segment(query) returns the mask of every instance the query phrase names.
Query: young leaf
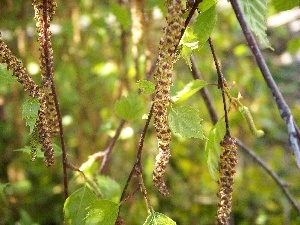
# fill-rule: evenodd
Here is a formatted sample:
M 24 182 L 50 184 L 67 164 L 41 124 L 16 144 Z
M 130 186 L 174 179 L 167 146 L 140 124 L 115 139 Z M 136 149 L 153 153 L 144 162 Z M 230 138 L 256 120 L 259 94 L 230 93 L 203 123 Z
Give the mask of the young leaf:
M 203 120 L 199 117 L 199 113 L 198 110 L 188 106 L 178 106 L 176 107 L 172 107 L 170 112 L 168 116 L 168 121 L 172 132 L 177 133 L 184 137 L 191 138 L 191 137 L 195 138 L 204 139 L 205 137 L 203 133 L 202 126 L 199 121 Z
M 87 186 L 80 188 L 67 198 L 64 204 L 64 214 L 65 222 L 66 222 L 71 225 L 80 225 L 84 224 L 85 219 L 87 215 L 87 213 L 86 209 L 93 204 L 93 203 L 96 199 L 95 195 Z
M 139 80 L 137 83 L 139 89 L 146 94 L 150 94 L 154 93 L 155 89 L 155 85 L 151 82 L 146 80 Z
M 223 119 L 220 119 L 214 126 L 209 133 L 208 138 L 206 142 L 205 149 L 206 156 L 208 167 L 209 172 L 213 180 L 217 181 L 218 179 L 217 175 L 218 173 L 219 161 L 221 152 L 220 143 L 224 136 L 225 132 L 225 123 Z
M 266 34 L 266 30 L 267 30 L 265 22 L 266 22 L 267 6 L 267 2 L 264 0 L 242 0 L 244 1 L 239 1 L 241 8 L 241 9 L 250 28 L 264 45 L 269 48 L 272 49 Z
M 12 72 L 7 70 L 5 66 L 1 64 L 0 65 L 0 84 L 2 84 L 6 85 L 11 83 L 17 80 L 15 76 L 14 78 L 12 75 Z
M 197 37 L 193 32 L 193 31 L 191 28 L 187 27 L 182 38 L 180 42 L 181 48 L 182 46 L 181 53 L 181 58 L 182 56 L 185 60 L 187 64 L 190 68 L 191 70 L 191 64 L 190 57 L 192 53 L 192 51 L 198 48 L 198 44 Z
M 101 197 L 104 199 L 110 200 L 116 203 L 118 203 L 121 195 L 121 188 L 119 183 L 107 176 L 97 176 L 97 183 L 100 189 L 103 196 Z
M 22 104 L 22 117 L 25 119 L 26 123 L 30 128 L 30 132 L 32 132 L 35 126 L 36 121 L 38 117 L 38 112 L 40 108 L 40 106 L 39 101 L 35 98 L 31 98 L 27 100 Z
M 174 96 L 172 98 L 175 104 L 180 103 L 184 101 L 189 98 L 201 89 L 207 85 L 207 82 L 203 80 L 194 80 L 185 85 L 185 87 Z
M 154 212 L 150 214 L 147 218 L 144 224 L 142 225 L 176 225 L 176 222 L 172 220 L 172 219 L 161 213 L 155 212 Z
M 126 120 L 141 118 L 143 109 L 143 106 L 139 96 L 136 92 L 131 92 L 127 97 L 123 97 L 115 103 L 115 112 L 122 118 Z
M 118 204 L 115 203 L 108 200 L 97 200 L 91 204 L 86 210 L 87 214 L 85 218 L 85 224 L 88 225 L 97 225 L 101 224 L 106 225 L 114 225 L 118 215 Z
M 271 1 L 276 10 L 280 12 L 281 11 L 289 10 L 299 5 L 299 1 L 291 0 L 273 0 Z
M 203 12 L 198 16 L 196 21 L 194 25 L 194 31 L 198 38 L 198 43 L 199 49 L 205 44 L 214 28 L 216 21 L 216 6 L 214 5 L 207 10 Z
M 202 13 L 203 12 L 207 10 L 213 6 L 217 3 L 217 0 L 203 0 L 199 5 L 199 9 Z

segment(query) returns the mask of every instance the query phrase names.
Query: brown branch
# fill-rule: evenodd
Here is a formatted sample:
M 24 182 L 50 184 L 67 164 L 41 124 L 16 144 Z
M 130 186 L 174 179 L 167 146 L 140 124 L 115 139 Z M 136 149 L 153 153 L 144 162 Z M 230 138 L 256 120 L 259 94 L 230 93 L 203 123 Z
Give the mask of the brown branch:
M 271 73 L 263 57 L 261 52 L 251 31 L 244 17 L 237 0 L 230 0 L 232 6 L 238 21 L 239 21 L 241 27 L 250 49 L 252 52 L 256 62 L 263 76 L 266 83 L 272 94 L 275 101 L 281 117 L 286 123 L 288 129 L 289 137 L 289 141 L 292 148 L 294 152 L 297 162 L 298 167 L 300 168 L 300 140 L 299 129 L 297 126 L 290 109 L 282 95 L 276 83 L 273 78 Z
M 241 141 L 236 138 L 237 144 L 245 153 L 249 155 L 270 175 L 279 186 L 287 198 L 288 200 L 298 213 L 300 214 L 300 209 L 295 200 L 290 193 L 287 188 L 285 184 L 274 171 L 271 170 L 262 159 L 258 156 L 249 148 L 244 145 Z M 201 91 L 199 92 L 203 98 L 207 108 L 210 109 L 209 112 L 210 116 L 212 119 L 213 124 L 215 124 L 218 120 L 217 114 L 216 111 L 213 106 L 210 95 L 209 91 L 207 89 L 206 93 Z M 192 68 L 192 73 L 193 77 L 198 79 L 202 79 L 201 75 L 196 62 L 195 58 L 192 54 L 191 56 Z

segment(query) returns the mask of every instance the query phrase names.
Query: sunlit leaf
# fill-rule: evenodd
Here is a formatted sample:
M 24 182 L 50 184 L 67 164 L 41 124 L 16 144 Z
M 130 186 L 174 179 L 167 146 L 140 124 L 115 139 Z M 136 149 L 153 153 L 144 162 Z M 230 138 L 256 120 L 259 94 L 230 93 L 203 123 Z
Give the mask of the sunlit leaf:
M 209 37 L 216 23 L 216 6 L 212 6 L 207 10 L 203 12 L 198 16 L 196 21 L 194 25 L 194 33 L 197 35 L 198 39 L 197 38 L 198 42 L 199 49 L 205 44 Z
M 209 133 L 208 138 L 206 142 L 205 149 L 206 156 L 209 172 L 213 180 L 217 181 L 218 179 L 218 174 L 217 176 L 218 170 L 219 162 L 221 151 L 220 143 L 223 138 L 225 134 L 225 123 L 223 119 L 221 119 L 215 124 Z
M 295 0 L 272 0 L 271 2 L 277 11 L 282 11 L 289 10 L 299 5 L 299 1 Z
M 40 108 L 40 105 L 38 99 L 34 98 L 31 98 L 27 100 L 22 104 L 22 116 L 25 120 L 26 121 L 26 125 L 30 127 L 30 132 L 32 132 L 34 128 L 36 121 L 38 117 L 38 112 Z
M 177 92 L 177 93 L 172 99 L 176 105 L 176 103 L 180 103 L 184 101 L 192 96 L 196 93 L 201 89 L 207 85 L 207 82 L 203 80 L 194 80 L 185 85 L 185 86 L 181 91 Z
M 198 42 L 197 37 L 193 32 L 193 30 L 189 27 L 187 27 L 182 38 L 180 42 L 181 48 L 181 55 L 185 60 L 187 64 L 190 68 L 191 70 L 191 64 L 190 57 L 192 53 L 192 51 L 198 48 Z
M 267 2 L 264 0 L 242 0 L 244 1 L 239 1 L 242 11 L 248 24 L 250 28 L 256 35 L 263 44 L 267 47 L 272 49 L 272 48 L 267 37 L 266 31 L 267 29 L 266 25 L 267 7 Z
M 203 12 L 207 10 L 213 6 L 219 1 L 215 0 L 203 0 L 199 5 L 199 7 L 198 7 L 201 12 Z
M 144 224 L 142 225 L 176 225 L 176 222 L 172 220 L 172 219 L 165 215 L 161 213 L 157 212 L 152 212 L 147 218 Z
M 198 138 L 202 139 L 206 137 L 204 135 L 203 133 L 202 126 L 200 123 L 202 119 L 200 118 L 198 110 L 188 106 L 178 106 L 176 107 L 172 107 L 168 116 L 168 121 L 172 132 L 177 133 L 184 137 L 191 138 Z
M 146 80 L 141 80 L 137 82 L 138 88 L 142 90 L 141 91 L 145 93 L 146 94 L 150 94 L 154 93 L 155 89 L 155 85 L 151 82 Z
M 90 189 L 85 186 L 85 187 L 80 188 L 67 198 L 64 204 L 64 217 L 66 222 L 71 225 L 80 225 L 85 224 L 85 219 L 87 215 L 87 213 L 86 209 L 92 205 L 96 200 L 96 196 L 95 195 Z
M 86 210 L 87 214 L 85 218 L 85 224 L 88 225 L 97 225 L 101 224 L 110 225 L 114 225 L 118 215 L 118 204 L 108 200 L 97 200 L 91 204 Z
M 123 97 L 115 103 L 115 112 L 122 118 L 126 120 L 141 118 L 143 110 L 143 106 L 141 100 L 139 96 L 136 92 L 131 92 L 127 97 Z

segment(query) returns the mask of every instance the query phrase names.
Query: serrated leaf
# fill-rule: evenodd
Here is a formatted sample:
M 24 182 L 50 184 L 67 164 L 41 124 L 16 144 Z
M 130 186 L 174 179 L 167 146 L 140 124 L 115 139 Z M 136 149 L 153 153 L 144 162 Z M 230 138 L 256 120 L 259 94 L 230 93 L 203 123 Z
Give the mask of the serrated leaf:
M 40 108 L 40 105 L 38 99 L 34 98 L 31 98 L 27 100 L 22 104 L 22 118 L 25 119 L 26 123 L 26 125 L 30 127 L 30 132 L 32 132 L 34 128 L 36 121 L 38 117 L 38 112 Z
M 146 94 L 150 94 L 154 93 L 155 89 L 155 85 L 151 82 L 146 80 L 139 80 L 137 83 L 139 89 Z
M 98 175 L 96 179 L 100 190 L 101 190 L 103 200 L 104 199 L 110 200 L 116 203 L 118 203 L 121 195 L 121 187 L 119 183 L 107 176 L 102 176 Z
M 127 97 L 123 97 L 119 100 L 116 103 L 114 109 L 115 107 L 115 112 L 122 118 L 126 120 L 141 118 L 143 110 L 143 106 L 141 100 L 139 96 L 136 92 L 131 92 Z
M 216 23 L 216 7 L 215 5 L 203 12 L 198 16 L 196 21 L 194 25 L 194 33 L 197 35 L 198 39 L 197 38 L 198 42 L 199 50 L 205 44 L 211 34 Z
M 110 3 L 112 13 L 114 14 L 118 22 L 122 25 L 125 30 L 129 30 L 131 21 L 131 18 L 128 10 L 123 6 L 112 1 Z
M 12 71 L 8 71 L 4 65 L 0 64 L 0 84 L 2 84 L 6 85 L 11 83 L 17 80 L 16 77 L 15 78 L 12 74 Z
M 244 16 L 250 28 L 256 35 L 258 37 L 262 44 L 271 49 L 273 49 L 272 48 L 267 37 L 266 31 L 267 29 L 266 25 L 267 7 L 267 2 L 264 0 L 242 0 L 244 1 L 239 1 L 240 6 Z
M 101 224 L 106 225 L 114 225 L 118 215 L 118 204 L 108 200 L 97 200 L 91 204 L 87 209 L 87 214 L 85 218 L 85 224 L 88 225 L 97 225 Z
M 299 1 L 293 0 L 273 0 L 271 1 L 273 5 L 277 11 L 282 11 L 289 10 L 299 5 Z
M 213 180 L 217 181 L 218 177 L 217 173 L 218 173 L 219 162 L 221 151 L 220 143 L 223 138 L 225 134 L 225 123 L 223 119 L 221 119 L 215 124 L 209 133 L 208 138 L 206 142 L 205 149 L 206 156 L 208 167 L 209 172 Z
M 202 126 L 200 123 L 201 119 L 197 110 L 189 106 L 179 106 L 175 107 L 172 107 L 168 116 L 168 120 L 170 128 L 172 132 L 177 133 L 184 137 L 191 138 L 197 138 L 204 139 L 205 137 L 203 133 Z
M 175 104 L 180 103 L 184 101 L 189 98 L 196 93 L 201 89 L 207 85 L 207 82 L 203 80 L 194 80 L 185 85 L 185 87 L 174 96 L 172 98 Z
M 80 188 L 67 198 L 64 204 L 64 218 L 67 223 L 71 225 L 80 225 L 84 224 L 85 219 L 87 215 L 87 213 L 86 209 L 90 206 L 96 201 L 96 197 L 94 193 L 87 187 L 86 186 L 81 188 Z
M 147 218 L 144 224 L 142 225 L 176 225 L 176 222 L 172 220 L 172 219 L 165 215 L 161 213 L 157 212 L 152 212 Z
M 191 64 L 190 57 L 192 53 L 192 51 L 198 48 L 198 44 L 197 37 L 193 32 L 193 30 L 189 27 L 187 27 L 182 38 L 180 42 L 181 50 L 181 58 L 182 56 L 185 60 L 190 69 L 191 69 Z
M 218 0 L 203 0 L 199 5 L 199 7 L 198 7 L 201 12 L 203 12 L 207 10 L 213 6 L 216 5 L 217 1 Z

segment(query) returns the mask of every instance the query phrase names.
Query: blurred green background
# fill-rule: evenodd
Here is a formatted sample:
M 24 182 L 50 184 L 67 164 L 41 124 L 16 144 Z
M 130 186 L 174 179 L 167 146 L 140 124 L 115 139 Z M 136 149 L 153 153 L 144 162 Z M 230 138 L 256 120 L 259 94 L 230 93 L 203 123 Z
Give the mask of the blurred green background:
M 132 28 L 136 22 L 128 2 L 82 0 L 78 1 L 60 0 L 51 26 L 54 55 L 55 77 L 63 119 L 69 161 L 78 167 L 87 160 L 89 155 L 105 150 L 121 120 L 114 112 L 114 104 L 120 97 L 137 88 L 136 81 L 143 79 L 157 55 L 161 30 L 164 23 L 163 1 L 154 0 L 145 2 L 145 11 L 146 25 L 140 41 L 136 46 L 132 40 L 137 35 Z M 57 157 L 55 165 L 46 169 L 41 158 L 31 163 L 29 155 L 14 150 L 23 148 L 28 142 L 29 130 L 21 116 L 21 105 L 28 97 L 18 82 L 0 82 L 0 224 L 63 224 L 62 210 L 64 201 L 61 156 Z M 252 136 L 242 116 L 237 110 L 230 112 L 230 121 L 232 133 L 250 147 L 285 181 L 296 201 L 300 201 L 300 174 L 288 142 L 287 129 L 279 114 L 269 90 L 266 86 L 260 72 L 256 66 L 229 3 L 223 0 L 218 3 L 218 22 L 212 34 L 212 38 L 228 84 L 236 83 L 231 90 L 232 95 L 236 97 L 239 92 L 243 95 L 242 103 L 250 108 L 257 126 L 265 131 L 265 137 L 258 139 Z M 207 225 L 214 224 L 216 211 L 218 185 L 211 178 L 208 171 L 204 150 L 205 141 L 196 139 L 185 139 L 173 134 L 171 146 L 172 155 L 166 177 L 170 194 L 167 198 L 160 197 L 152 182 L 152 173 L 155 157 L 158 151 L 155 130 L 151 124 L 144 145 L 143 156 L 144 176 L 148 193 L 155 210 L 167 215 L 180 225 L 193 224 Z M 240 151 L 234 189 L 233 212 L 232 224 L 246 225 L 255 224 L 300 224 L 300 217 L 287 200 L 280 189 L 264 170 L 248 156 Z M 274 51 L 261 47 L 267 63 L 283 95 L 290 107 L 298 124 L 300 124 L 300 41 L 299 28 L 300 18 L 299 9 L 295 8 L 282 15 L 276 1 L 270 1 L 269 5 L 268 28 L 267 34 Z M 23 64 L 36 82 L 40 82 L 39 55 L 33 8 L 30 1 L 12 0 L 5 0 L 0 2 L 0 29 L 3 39 L 17 57 L 22 60 Z M 114 179 L 123 186 L 133 165 L 139 138 L 145 121 L 141 119 L 125 123 L 125 128 L 116 144 L 104 174 Z M 138 193 L 125 203 L 121 211 L 121 217 L 129 224 L 143 224 L 147 216 L 147 209 L 142 195 Z M 217 77 L 209 48 L 207 44 L 195 53 L 199 68 L 204 79 L 211 83 L 217 83 Z M 189 68 L 181 58 L 175 66 L 173 94 L 193 79 Z M 200 95 L 194 95 L 187 103 L 200 110 L 204 132 L 206 136 L 213 125 Z M 208 86 L 219 116 L 224 115 L 220 90 L 214 85 Z M 70 172 L 70 193 L 80 186 L 75 178 L 76 173 Z M 147 114 L 151 101 L 151 95 L 142 95 L 145 105 L 144 113 Z M 137 180 L 133 180 L 130 186 L 132 192 L 137 186 Z M 0 76 L 7 72 L 4 65 L 0 65 Z M 136 57 L 134 48 L 139 53 Z M 97 163 L 96 168 L 100 165 L 101 160 Z M 59 140 L 54 141 L 59 146 Z

